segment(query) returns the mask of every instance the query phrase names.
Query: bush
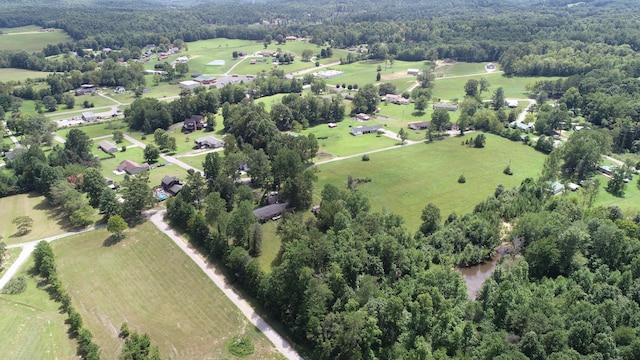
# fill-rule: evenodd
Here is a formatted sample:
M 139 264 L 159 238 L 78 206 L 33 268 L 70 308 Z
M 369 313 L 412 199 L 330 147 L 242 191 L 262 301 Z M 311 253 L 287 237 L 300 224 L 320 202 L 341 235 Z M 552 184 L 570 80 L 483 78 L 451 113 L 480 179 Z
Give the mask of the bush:
M 362 157 L 362 161 L 369 161 L 370 159 L 369 155 L 368 154 L 364 154 Z
M 235 356 L 242 357 L 250 355 L 254 353 L 254 346 L 249 338 L 250 337 L 245 336 L 235 335 L 229 342 L 227 347 L 229 352 Z
M 127 149 L 127 147 L 123 145 L 121 149 L 121 152 L 125 152 Z
M 22 293 L 26 290 L 27 284 L 27 279 L 23 276 L 20 276 L 13 278 L 6 284 L 2 290 L 2 293 L 5 294 L 14 295 Z
M 141 138 L 142 141 L 146 140 L 146 135 L 142 135 Z
M 511 166 L 507 166 L 503 171 L 504 174 L 509 175 L 513 175 L 513 173 L 510 167 Z
M 460 175 L 460 177 L 458 179 L 458 183 L 466 183 L 466 179 L 464 175 Z

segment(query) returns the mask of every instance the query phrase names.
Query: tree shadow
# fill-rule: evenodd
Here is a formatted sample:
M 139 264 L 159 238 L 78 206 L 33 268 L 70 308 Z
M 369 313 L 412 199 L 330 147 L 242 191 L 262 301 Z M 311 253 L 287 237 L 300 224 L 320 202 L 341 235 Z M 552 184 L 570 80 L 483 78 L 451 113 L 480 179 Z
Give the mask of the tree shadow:
M 414 111 L 413 113 L 412 111 L 412 116 L 416 116 L 416 117 L 420 116 L 424 116 L 425 115 L 425 111 Z
M 103 247 L 110 247 L 117 244 L 125 238 L 123 235 L 123 237 L 119 237 L 115 235 L 112 235 L 108 237 L 103 241 Z

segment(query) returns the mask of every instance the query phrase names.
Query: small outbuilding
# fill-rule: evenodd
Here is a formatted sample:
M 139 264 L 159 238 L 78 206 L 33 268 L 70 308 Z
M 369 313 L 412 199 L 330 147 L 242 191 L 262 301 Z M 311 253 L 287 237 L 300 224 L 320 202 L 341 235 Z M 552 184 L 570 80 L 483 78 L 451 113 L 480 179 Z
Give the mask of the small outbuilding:
M 118 152 L 118 148 L 116 144 L 112 142 L 108 141 L 104 140 L 106 141 L 101 141 L 98 146 L 99 149 L 108 154 L 112 154 L 113 153 Z
M 433 104 L 433 110 L 437 110 L 442 109 L 449 111 L 457 111 L 458 109 L 458 105 L 446 104 Z
M 368 115 L 364 113 L 359 113 L 355 115 L 356 122 L 357 121 L 370 121 L 371 119 L 372 118 Z
M 254 210 L 253 213 L 262 223 L 269 220 L 275 220 L 279 219 L 284 212 L 289 208 L 289 203 L 277 203 L 265 206 Z
M 181 89 L 194 89 L 201 85 L 199 82 L 191 80 L 187 80 L 180 82 L 179 85 Z
M 359 136 L 361 135 L 375 133 L 382 129 L 382 125 L 374 125 L 372 126 L 361 126 L 353 128 L 350 130 L 350 134 L 354 136 Z
M 81 118 L 82 116 L 82 120 L 89 122 L 92 122 L 97 120 L 97 116 L 92 112 L 90 111 L 86 111 L 88 112 L 83 112 Z

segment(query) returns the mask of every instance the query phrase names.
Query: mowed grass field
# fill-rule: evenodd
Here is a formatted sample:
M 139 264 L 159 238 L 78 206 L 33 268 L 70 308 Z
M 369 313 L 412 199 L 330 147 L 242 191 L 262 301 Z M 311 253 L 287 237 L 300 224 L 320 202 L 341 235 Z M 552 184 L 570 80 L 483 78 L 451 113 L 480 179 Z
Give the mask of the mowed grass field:
M 3 241 L 8 244 L 13 244 L 36 240 L 59 234 L 65 233 L 70 230 L 68 221 L 61 216 L 57 210 L 52 207 L 44 197 L 35 193 L 29 193 L 0 198 L 0 209 L 2 209 L 2 216 L 0 216 L 0 234 L 4 237 Z M 12 222 L 13 219 L 23 215 L 29 215 L 33 220 L 33 229 L 28 233 L 21 236 L 17 236 L 17 228 Z
M 77 358 L 77 342 L 69 338 L 68 327 L 65 323 L 68 317 L 60 311 L 60 304 L 51 300 L 48 293 L 44 290 L 38 288 L 36 282 L 31 276 L 24 274 L 25 269 L 30 269 L 33 265 L 31 260 L 24 265 L 22 274 L 28 279 L 26 292 L 16 295 L 0 294 L 0 351 L 3 359 L 72 359 Z
M 52 244 L 57 258 L 58 269 L 62 282 L 72 298 L 74 305 L 82 315 L 85 325 L 93 332 L 95 342 L 102 347 L 103 358 L 116 359 L 123 342 L 117 336 L 121 324 L 126 321 L 133 330 L 151 335 L 152 343 L 159 346 L 161 356 L 165 359 L 206 359 L 235 358 L 226 351 L 226 342 L 235 335 L 244 334 L 251 338 L 255 347 L 254 359 L 278 359 L 278 353 L 268 341 L 237 309 L 196 265 L 169 239 L 152 224 L 148 222 L 127 231 L 127 238 L 116 244 L 106 247 L 102 244 L 110 236 L 106 230 L 99 230 L 64 239 Z
M 593 207 L 604 206 L 602 207 L 618 206 L 626 216 L 635 216 L 640 210 L 640 190 L 637 185 L 638 175 L 634 176 L 631 182 L 627 183 L 625 192 L 623 197 L 618 197 L 614 196 L 605 190 L 610 179 L 602 175 L 597 175 L 593 178 L 600 180 L 600 188 L 598 196 L 594 202 Z M 581 189 L 579 189 L 575 192 L 564 192 L 565 196 L 576 197 L 581 205 L 584 196 Z
M 55 44 L 73 40 L 65 32 L 59 29 L 48 29 L 52 31 L 45 31 L 41 32 L 42 29 L 36 26 L 27 26 L 29 27 L 11 28 L 6 28 L 0 29 L 6 34 L 0 35 L 0 50 L 4 50 L 17 51 L 24 50 L 29 52 L 42 50 L 47 44 Z
M 359 157 L 351 159 L 318 165 L 317 181 L 315 185 L 315 202 L 319 202 L 320 193 L 325 184 L 332 183 L 341 188 L 346 188 L 348 174 L 356 178 L 371 178 L 371 182 L 357 187 L 370 199 L 373 210 L 380 211 L 384 208 L 402 216 L 410 229 L 415 230 L 419 227 L 421 211 L 429 203 L 434 203 L 440 208 L 442 217 L 446 218 L 453 211 L 460 215 L 471 212 L 476 204 L 493 193 L 494 189 L 501 183 L 508 188 L 519 185 L 524 178 L 539 176 L 545 156 L 522 143 L 513 142 L 487 133 L 486 147 L 479 149 L 462 146 L 460 142 L 479 133 L 470 133 L 462 137 L 454 137 L 427 143 L 422 143 L 397 149 L 371 154 L 369 162 L 362 161 Z M 514 176 L 508 176 L 501 173 L 510 162 Z M 463 172 L 468 182 L 459 185 L 457 179 Z
M 0 68 L 0 81 L 5 82 L 9 82 L 13 81 L 18 82 L 23 82 L 29 79 L 43 79 L 52 73 L 29 70 L 13 68 Z M 0 39 L 2 38 L 0 35 Z

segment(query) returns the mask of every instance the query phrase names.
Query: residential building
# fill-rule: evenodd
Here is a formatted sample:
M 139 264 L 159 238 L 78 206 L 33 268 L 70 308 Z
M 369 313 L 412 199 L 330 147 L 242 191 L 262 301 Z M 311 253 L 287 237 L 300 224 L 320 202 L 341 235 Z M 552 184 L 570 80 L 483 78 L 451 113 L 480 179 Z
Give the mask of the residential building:
M 182 127 L 182 132 L 192 132 L 198 130 L 204 129 L 204 125 L 203 116 L 199 115 L 192 115 L 189 119 L 185 119 L 185 120 Z
M 433 110 L 443 109 L 449 111 L 457 111 L 458 109 L 458 105 L 446 104 L 433 104 Z
M 375 133 L 382 129 L 382 125 L 375 125 L 371 126 L 361 126 L 353 128 L 350 130 L 350 134 L 355 136 L 359 136 L 364 134 L 368 134 Z
M 173 196 L 175 196 L 180 192 L 184 185 L 177 177 L 173 177 L 167 176 L 165 175 L 161 181 L 161 186 L 163 190 Z
M 284 212 L 289 208 L 289 203 L 277 203 L 265 206 L 254 210 L 253 213 L 262 222 L 270 220 L 275 220 L 279 219 Z
M 117 170 L 118 171 L 122 172 L 123 171 L 130 175 L 134 175 L 146 170 L 150 170 L 150 166 L 147 163 L 139 164 L 134 161 L 130 160 L 124 160 L 118 165 Z
M 199 138 L 198 137 L 195 141 L 196 147 L 201 149 L 204 148 L 216 148 L 223 147 L 225 142 L 221 140 L 214 137 L 214 136 L 209 135 Z
M 413 122 L 408 124 L 408 128 L 412 129 L 413 130 L 421 130 L 428 129 L 430 125 L 430 122 L 426 121 L 421 121 L 419 122 Z
M 106 141 L 101 141 L 98 146 L 98 148 L 108 154 L 112 154 L 113 153 L 118 152 L 118 148 L 116 144 L 112 142 L 108 141 L 104 140 Z

